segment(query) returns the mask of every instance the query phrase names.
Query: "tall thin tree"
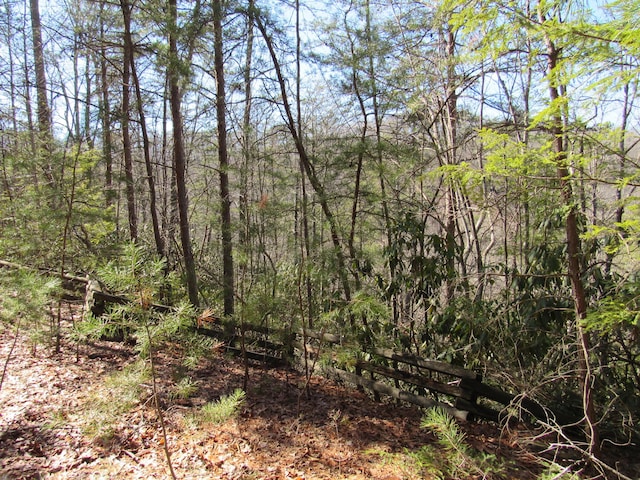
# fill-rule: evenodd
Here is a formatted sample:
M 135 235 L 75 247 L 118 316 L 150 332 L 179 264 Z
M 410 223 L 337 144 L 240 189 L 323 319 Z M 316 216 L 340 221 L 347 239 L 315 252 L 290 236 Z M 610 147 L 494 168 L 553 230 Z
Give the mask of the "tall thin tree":
M 222 22 L 223 12 L 222 0 L 213 0 L 214 61 L 217 88 L 216 93 L 216 105 L 218 136 L 218 150 L 220 189 L 221 211 L 222 251 L 223 261 L 223 287 L 224 315 L 234 315 L 234 271 L 231 214 L 231 204 L 229 188 L 229 163 L 227 145 L 226 107 L 223 40 Z
M 177 14 L 177 0 L 169 0 L 168 4 L 169 16 L 169 65 L 168 72 L 170 103 L 173 133 L 173 153 L 175 177 L 181 239 L 188 294 L 190 302 L 195 306 L 199 305 L 199 300 L 195 262 L 193 254 L 189 221 L 188 196 L 186 182 L 186 156 L 183 137 L 183 123 L 181 111 L 180 72 L 180 64 L 177 39 L 178 35 Z
M 126 195 L 130 237 L 132 241 L 136 241 L 138 237 L 138 227 L 136 209 L 134 177 L 133 168 L 132 147 L 129 127 L 130 121 L 130 96 L 131 64 L 130 60 L 133 47 L 131 39 L 131 15 L 132 7 L 128 0 L 120 0 L 124 23 L 123 54 L 122 87 L 122 104 L 121 121 L 123 140 L 123 149 L 125 176 Z
M 38 147 L 43 149 L 46 154 L 50 154 L 53 148 L 52 144 L 53 140 L 51 114 L 48 101 L 47 91 L 46 68 L 45 63 L 41 21 L 39 7 L 39 0 L 29 0 L 30 7 L 34 64 L 36 79 L 36 87 L 37 109 L 39 138 Z M 46 159 L 42 166 L 47 181 L 50 185 L 54 184 L 53 168 L 48 158 Z

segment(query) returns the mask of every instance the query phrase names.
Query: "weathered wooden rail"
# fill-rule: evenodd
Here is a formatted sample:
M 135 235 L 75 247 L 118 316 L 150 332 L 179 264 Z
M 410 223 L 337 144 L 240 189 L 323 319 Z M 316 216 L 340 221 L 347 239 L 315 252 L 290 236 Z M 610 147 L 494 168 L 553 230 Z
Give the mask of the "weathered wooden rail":
M 577 419 L 554 413 L 531 399 L 518 395 L 511 394 L 483 382 L 479 373 L 444 362 L 422 358 L 409 353 L 386 348 L 373 347 L 362 349 L 348 342 L 344 336 L 302 329 L 271 328 L 266 325 L 237 324 L 214 319 L 205 325 L 194 324 L 194 330 L 198 333 L 220 339 L 229 352 L 271 365 L 304 364 L 349 384 L 354 384 L 357 388 L 370 390 L 376 398 L 385 395 L 426 408 L 440 406 L 454 416 L 465 419 L 471 417 L 499 421 L 506 407 L 518 408 L 541 420 L 548 420 L 551 415 L 560 424 L 569 425 Z M 121 304 L 130 301 L 124 297 L 103 292 L 96 283 L 87 278 L 64 274 L 62 278 L 69 290 L 84 291 L 85 302 L 94 308 L 94 313 L 100 313 L 103 305 L 111 303 Z M 360 352 L 349 362 L 349 367 L 338 362 L 340 349 Z M 0 267 L 11 268 L 26 268 L 9 262 L 0 261 Z M 171 308 L 163 305 L 151 305 L 154 309 L 165 311 Z M 40 272 L 59 276 L 57 272 Z M 483 400 L 489 400 L 494 405 L 487 405 Z M 441 401 L 444 395 L 450 402 Z M 323 362 L 317 362 L 322 354 Z
M 245 325 L 241 328 L 234 325 L 236 333 L 230 344 L 234 351 L 240 352 L 239 344 L 243 332 L 245 349 L 249 358 L 258 359 L 270 364 L 294 363 L 301 364 L 307 355 L 307 363 L 315 366 L 324 373 L 362 389 L 370 390 L 375 396 L 384 395 L 426 408 L 439 406 L 458 418 L 478 418 L 499 421 L 508 407 L 518 409 L 544 421 L 552 417 L 561 424 L 572 424 L 576 419 L 552 412 L 533 400 L 520 395 L 511 394 L 483 382 L 480 374 L 462 367 L 439 361 L 426 359 L 407 353 L 387 348 L 370 348 L 360 352 L 357 359 L 350 364 L 352 371 L 334 361 L 341 349 L 358 350 L 344 336 L 328 333 L 299 329 L 287 331 L 259 326 Z M 251 348 L 267 345 L 261 354 Z M 314 361 L 324 354 L 325 359 L 317 365 Z M 441 397 L 445 397 L 450 401 L 446 402 Z M 261 340 L 266 337 L 271 340 Z

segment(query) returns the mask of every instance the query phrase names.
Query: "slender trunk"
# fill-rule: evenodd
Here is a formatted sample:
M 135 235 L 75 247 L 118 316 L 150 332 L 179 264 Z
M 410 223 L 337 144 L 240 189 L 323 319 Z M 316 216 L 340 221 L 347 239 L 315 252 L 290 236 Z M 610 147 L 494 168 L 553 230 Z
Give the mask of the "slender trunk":
M 214 61 L 217 85 L 216 98 L 216 104 L 218 135 L 218 147 L 220 186 L 223 269 L 223 285 L 224 315 L 231 316 L 234 312 L 234 271 L 230 198 L 228 173 L 229 167 L 227 145 L 225 83 L 224 70 L 222 19 L 223 13 L 222 0 L 214 0 L 213 6 L 214 10 Z
M 38 127 L 41 137 L 42 146 L 45 150 L 50 151 L 51 129 L 51 115 L 48 103 L 44 55 L 43 50 L 42 32 L 39 8 L 39 0 L 30 0 L 31 23 L 32 27 L 33 45 L 34 61 L 36 80 L 37 112 L 38 120 Z
M 66 266 L 68 245 L 71 227 L 71 223 L 76 195 L 78 168 L 79 158 L 81 149 L 79 144 L 74 155 L 71 176 L 71 189 L 68 193 L 68 197 L 66 200 L 65 222 L 62 234 L 62 248 L 60 258 L 60 278 L 63 278 L 66 272 Z M 62 316 L 61 308 L 62 306 L 62 296 L 58 302 L 57 310 L 55 342 L 55 352 L 60 354 L 61 348 L 61 340 L 62 334 L 61 330 Z
M 75 142 L 79 142 L 81 137 L 80 106 L 80 89 L 79 58 L 80 54 L 79 49 L 79 33 L 74 31 L 73 46 L 73 88 L 74 106 L 73 110 L 74 122 L 74 137 Z
M 170 106 L 173 126 L 174 160 L 175 180 L 180 228 L 180 234 L 183 252 L 188 294 L 190 302 L 195 306 L 199 304 L 195 263 L 192 250 L 188 212 L 188 197 L 186 183 L 186 159 L 182 134 L 181 97 L 179 86 L 179 76 L 177 38 L 177 0 L 169 0 L 169 16 L 170 20 L 169 31 L 169 45 L 170 67 L 168 73 L 169 78 Z
M 91 73 L 92 67 L 92 55 L 86 55 L 85 64 L 85 75 L 86 93 L 84 115 L 83 136 L 87 143 L 89 149 L 94 149 L 94 138 L 91 132 L 91 112 L 92 98 L 94 94 L 92 90 L 92 77 Z
M 361 82 L 358 75 L 358 70 L 356 64 L 356 54 L 354 41 L 345 18 L 345 25 L 350 45 L 353 64 L 351 74 L 351 82 L 358 104 L 362 117 L 362 124 L 360 138 L 360 145 L 358 149 L 356 171 L 354 187 L 353 201 L 351 211 L 351 218 L 349 234 L 347 246 L 352 262 L 357 262 L 357 255 L 354 243 L 358 212 L 358 207 L 361 185 L 361 181 L 366 145 L 366 139 L 368 131 L 368 116 L 363 96 L 360 87 Z M 367 1 L 366 25 L 367 41 L 367 46 L 370 47 L 369 9 Z M 360 289 L 360 280 L 357 268 L 354 273 L 354 277 L 356 289 Z M 371 78 L 372 84 L 375 84 L 373 73 L 373 63 L 372 54 L 370 54 L 371 68 L 369 72 Z
M 582 328 L 582 320 L 586 317 L 587 309 L 587 300 L 582 278 L 582 268 L 581 263 L 582 251 L 574 195 L 572 187 L 568 155 L 565 142 L 566 128 L 562 115 L 559 111 L 552 118 L 553 149 L 557 166 L 557 173 L 561 187 L 563 200 L 568 209 L 566 216 L 566 229 L 568 273 L 571 283 L 576 315 L 576 327 L 578 339 L 578 379 L 582 389 L 583 399 L 583 406 L 587 433 L 589 438 L 589 452 L 597 458 L 600 452 L 599 433 L 595 416 L 595 406 L 593 396 L 593 380 L 588 358 L 591 348 L 589 334 Z M 558 66 L 561 52 L 547 35 L 545 39 L 548 59 L 547 63 L 548 75 L 554 75 Z M 556 104 L 561 97 L 560 88 L 551 80 L 549 86 L 549 96 L 551 104 Z M 540 13 L 540 20 L 543 24 L 545 19 Z
M 130 238 L 133 242 L 137 241 L 138 235 L 138 230 L 135 197 L 135 190 L 133 170 L 132 148 L 129 127 L 130 105 L 130 60 L 132 48 L 130 28 L 131 24 L 131 6 L 127 0 L 121 0 L 120 4 L 122 9 L 124 24 L 123 61 L 122 86 L 122 110 L 121 115 L 123 142 L 123 150 L 127 206 Z
M 305 146 L 298 133 L 288 97 L 286 82 L 283 76 L 281 67 L 275 51 L 272 39 L 268 34 L 265 26 L 260 18 L 256 16 L 256 24 L 265 42 L 274 66 L 280 90 L 287 126 L 292 137 L 306 174 L 317 196 L 319 202 L 330 228 L 330 233 L 336 257 L 339 277 L 343 287 L 344 298 L 346 302 L 351 302 L 351 288 L 347 277 L 345 261 L 340 237 L 337 222 L 329 205 L 326 192 L 316 173 L 313 165 L 307 154 Z
M 168 119 L 169 113 L 168 108 L 169 96 L 168 71 L 165 74 L 162 104 L 162 115 L 161 148 L 162 182 L 162 226 L 161 230 L 165 233 L 164 242 L 166 249 L 167 259 L 171 260 L 175 234 L 175 225 L 178 225 L 177 202 L 175 192 L 175 170 L 173 167 L 173 160 L 168 158 Z
M 302 129 L 301 98 L 301 68 L 300 64 L 301 58 L 300 14 L 300 1 L 296 0 L 296 103 L 298 123 L 298 135 L 301 139 L 303 135 Z M 301 174 L 301 183 L 302 235 L 304 248 L 302 251 L 303 255 L 308 259 L 310 255 L 309 215 L 308 212 L 308 197 L 302 161 L 299 161 L 299 165 Z M 307 323 L 309 328 L 313 328 L 314 320 L 314 314 L 312 288 L 310 275 L 306 274 L 304 276 L 305 280 L 308 315 Z
M 11 3 L 7 0 L 5 0 L 6 24 L 6 31 L 5 40 L 7 48 L 9 67 L 10 93 L 11 123 L 12 121 L 13 132 L 17 132 L 18 129 L 16 102 L 17 95 L 16 94 L 16 87 L 14 67 L 13 40 L 13 28 L 11 7 Z
M 151 159 L 150 144 L 146 123 L 146 119 L 140 85 L 137 73 L 133 48 L 131 48 L 129 61 L 131 66 L 131 74 L 135 89 L 138 114 L 141 129 L 146 173 L 149 192 L 149 199 L 150 203 L 149 208 L 152 221 L 152 226 L 157 253 L 162 257 L 166 257 L 164 242 L 161 234 L 157 209 L 157 198 L 154 172 Z M 125 30 L 125 34 L 129 35 L 129 44 L 133 46 L 130 30 Z
M 251 77 L 253 50 L 254 34 L 253 16 L 254 4 L 254 0 L 249 0 L 247 26 L 247 40 L 244 73 L 243 77 L 244 82 L 245 102 L 243 115 L 242 134 L 242 149 L 244 164 L 240 171 L 241 179 L 241 184 L 240 207 L 239 211 L 241 219 L 240 240 L 240 244 L 244 249 L 250 260 L 252 257 L 251 252 L 250 223 L 248 203 L 249 190 L 248 181 L 248 173 L 252 163 L 252 128 L 251 124 L 252 96 L 252 82 Z
M 28 52 L 27 35 L 23 35 L 23 62 L 25 85 L 24 95 L 25 99 L 25 111 L 27 118 L 27 123 L 31 153 L 35 159 L 38 149 L 35 132 L 33 115 L 31 91 L 32 86 L 29 65 Z M 37 188 L 38 182 L 38 170 L 37 165 L 34 165 L 33 174 L 33 183 Z M 22 27 L 25 32 L 27 30 L 26 19 L 26 12 L 27 4 L 25 1 L 25 10 L 24 15 L 25 21 Z
M 457 101 L 457 94 L 455 84 L 455 73 L 453 60 L 455 53 L 455 40 L 454 33 L 448 28 L 445 33 L 445 60 L 447 64 L 446 83 L 446 103 L 444 124 L 447 149 L 446 154 L 448 164 L 453 165 L 457 163 L 457 124 L 458 120 Z M 446 202 L 446 221 L 445 232 L 446 238 L 445 242 L 447 254 L 447 275 L 445 291 L 447 303 L 454 298 L 454 286 L 456 247 L 456 232 L 457 226 L 455 193 L 451 184 L 447 187 Z
M 103 156 L 105 163 L 105 181 L 104 185 L 106 206 L 109 207 L 113 204 L 115 196 L 113 189 L 113 167 L 112 148 L 111 123 L 109 85 L 105 41 L 104 22 L 100 14 L 100 72 L 101 94 L 101 104 L 100 113 L 102 128 L 102 142 Z M 102 3 L 100 9 L 104 8 Z

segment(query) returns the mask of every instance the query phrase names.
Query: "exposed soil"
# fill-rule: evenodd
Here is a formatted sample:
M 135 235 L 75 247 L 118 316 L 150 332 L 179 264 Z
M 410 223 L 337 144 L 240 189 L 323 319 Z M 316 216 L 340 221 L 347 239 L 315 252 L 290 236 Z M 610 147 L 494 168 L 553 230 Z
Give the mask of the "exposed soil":
M 377 403 L 364 394 L 321 377 L 311 378 L 309 399 L 304 394 L 305 376 L 293 370 L 267 368 L 259 364 L 250 365 L 246 400 L 238 416 L 221 425 L 189 426 L 185 419 L 203 405 L 242 386 L 244 373 L 243 361 L 215 353 L 187 373 L 198 382 L 198 391 L 187 400 L 172 399 L 168 394 L 175 385 L 176 372 L 181 370 L 179 349 L 175 346 L 156 354 L 158 388 L 167 431 L 168 447 L 176 477 L 182 479 L 375 479 L 432 478 L 426 469 L 420 470 L 410 454 L 428 444 L 440 449 L 433 434 L 419 427 L 422 414 L 418 409 L 393 403 Z M 86 426 L 92 403 L 103 394 L 106 376 L 135 362 L 137 358 L 130 346 L 114 342 L 98 342 L 80 346 L 65 340 L 61 353 L 56 355 L 41 345 L 35 350 L 25 334 L 21 333 L 11 356 L 6 376 L 0 392 L 0 479 L 42 478 L 59 479 L 166 479 L 170 477 L 163 439 L 150 384 L 143 385 L 139 400 L 130 410 L 115 417 L 107 436 L 88 434 Z M 534 457 L 519 447 L 516 432 L 505 433 L 492 423 L 461 423 L 471 448 L 499 457 L 503 466 L 501 478 L 534 479 L 541 470 Z M 0 358 L 3 366 L 14 339 L 14 332 L 6 330 L 0 334 Z M 465 478 L 481 478 L 471 473 Z

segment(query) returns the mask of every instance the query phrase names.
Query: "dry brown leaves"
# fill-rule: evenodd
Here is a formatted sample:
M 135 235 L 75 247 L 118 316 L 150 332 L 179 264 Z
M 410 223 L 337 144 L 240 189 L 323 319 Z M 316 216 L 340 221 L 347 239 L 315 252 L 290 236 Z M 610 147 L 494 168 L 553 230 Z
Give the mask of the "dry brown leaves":
M 316 479 L 387 480 L 416 478 L 418 470 L 407 453 L 435 440 L 429 433 L 419 428 L 421 412 L 414 408 L 375 402 L 365 395 L 320 377 L 311 379 L 309 399 L 303 394 L 304 376 L 295 371 L 271 369 L 255 364 L 251 366 L 247 399 L 238 417 L 222 425 L 190 426 L 186 419 L 198 407 L 242 386 L 244 369 L 241 361 L 220 356 L 205 360 L 188 374 L 200 385 L 196 395 L 185 401 L 173 400 L 168 394 L 175 384 L 176 373 L 180 368 L 180 353 L 177 346 L 156 355 L 160 395 L 168 431 L 168 447 L 177 477 L 181 479 L 218 479 L 309 480 Z M 91 437 L 83 425 L 96 392 L 103 392 L 105 376 L 136 360 L 130 348 L 122 344 L 102 342 L 79 346 L 66 341 L 61 354 L 55 355 L 41 346 L 34 353 L 26 337 L 22 335 L 9 363 L 6 380 L 0 392 L 0 478 L 99 479 L 170 479 L 157 416 L 152 402 L 149 384 L 144 386 L 140 400 L 131 410 L 114 418 L 109 437 Z M 465 425 L 470 444 L 489 452 L 504 455 L 500 436 L 495 425 Z M 5 362 L 14 333 L 6 331 L 0 335 L 0 359 Z M 520 469 L 520 478 L 534 478 L 524 469 Z

